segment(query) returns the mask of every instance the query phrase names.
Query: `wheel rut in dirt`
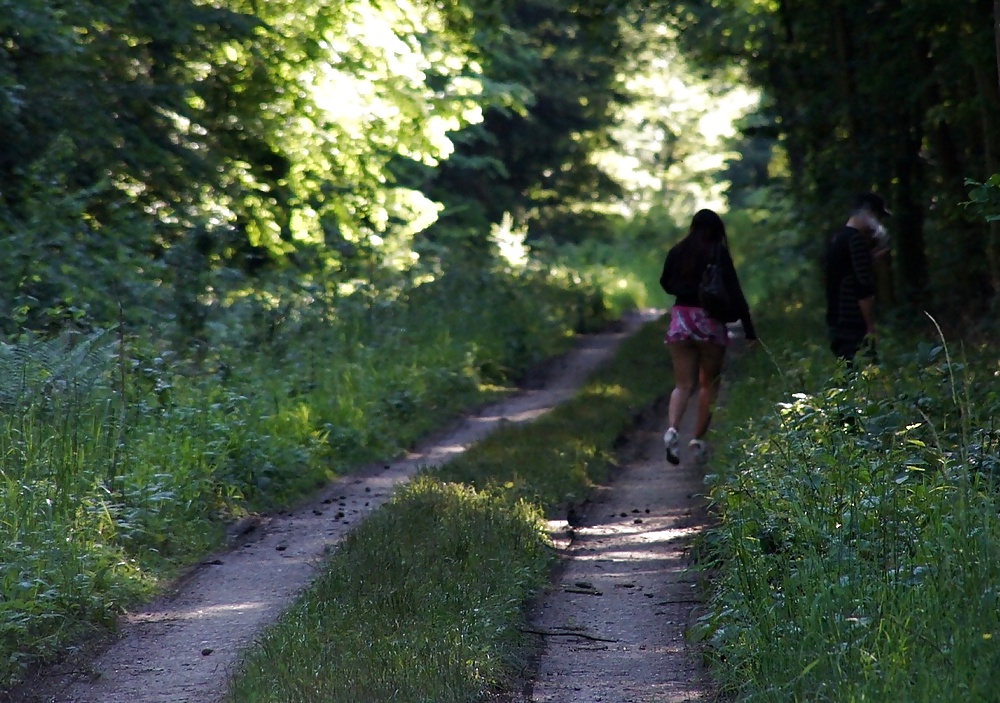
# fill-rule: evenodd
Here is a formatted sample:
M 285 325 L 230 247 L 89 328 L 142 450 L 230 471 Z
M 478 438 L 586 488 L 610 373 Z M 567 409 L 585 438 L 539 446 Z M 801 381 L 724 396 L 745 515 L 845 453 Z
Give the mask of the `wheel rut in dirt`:
M 666 463 L 662 436 L 666 428 L 666 409 L 656 418 L 651 418 L 634 432 L 620 469 L 609 486 L 602 489 L 573 527 L 565 523 L 556 534 L 563 560 L 558 576 L 539 603 L 530 631 L 538 635 L 540 652 L 532 679 L 526 686 L 523 700 L 535 703 L 673 703 L 714 700 L 715 695 L 696 647 L 686 642 L 685 635 L 697 615 L 703 585 L 692 570 L 691 550 L 696 536 L 707 528 L 709 516 L 704 495 L 704 468 L 686 451 L 679 466 Z M 682 447 L 690 437 L 696 410 L 692 402 L 681 426 Z

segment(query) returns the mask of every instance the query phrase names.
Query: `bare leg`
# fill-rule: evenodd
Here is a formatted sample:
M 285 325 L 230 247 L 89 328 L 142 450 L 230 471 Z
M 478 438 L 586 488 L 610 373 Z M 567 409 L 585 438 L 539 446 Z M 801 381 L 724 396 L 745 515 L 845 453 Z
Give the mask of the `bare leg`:
M 672 359 L 675 387 L 671 393 L 668 414 L 669 427 L 678 428 L 687 406 L 688 399 L 692 395 L 699 364 L 699 356 L 698 347 L 691 341 L 674 342 L 668 345 Z
M 712 412 L 718 393 L 725 352 L 726 347 L 706 342 L 697 342 L 698 358 L 699 393 L 697 418 L 694 435 L 695 439 L 700 439 L 707 433 L 711 419 Z

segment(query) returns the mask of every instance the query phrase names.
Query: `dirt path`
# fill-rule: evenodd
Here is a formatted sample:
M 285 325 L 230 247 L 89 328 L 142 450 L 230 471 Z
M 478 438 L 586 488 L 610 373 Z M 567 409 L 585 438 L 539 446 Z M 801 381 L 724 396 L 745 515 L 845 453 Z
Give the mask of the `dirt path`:
M 705 526 L 706 516 L 702 500 L 703 472 L 684 452 L 679 467 L 665 462 L 662 435 L 665 430 L 665 410 L 635 434 L 630 457 L 611 486 L 597 497 L 575 528 L 566 527 L 562 544 L 566 565 L 542 602 L 532 627 L 544 641 L 536 675 L 525 694 L 525 701 L 552 703 L 670 703 L 712 700 L 711 690 L 695 652 L 685 644 L 684 636 L 699 598 L 698 585 L 688 570 L 691 541 Z M 689 437 L 694 410 L 692 403 L 681 429 L 682 448 Z
M 466 419 L 451 431 L 426 443 L 404 459 L 360 475 L 350 476 L 329 486 L 315 500 L 295 511 L 263 520 L 235 535 L 232 549 L 206 560 L 165 597 L 122 620 L 119 637 L 96 656 L 82 657 L 57 669 L 44 671 L 26 686 L 4 698 L 19 703 L 216 703 L 224 695 L 228 676 L 240 652 L 262 628 L 274 621 L 314 576 L 328 550 L 365 517 L 388 500 L 397 485 L 410 479 L 421 466 L 437 466 L 494 430 L 502 421 L 525 422 L 536 418 L 572 396 L 589 374 L 616 351 L 618 343 L 651 317 L 647 315 L 628 318 L 623 331 L 582 338 L 578 347 L 552 368 L 537 389 L 523 392 Z M 651 519 L 660 515 L 665 505 L 643 499 L 642 506 L 651 506 Z M 636 595 L 657 592 L 651 584 Z

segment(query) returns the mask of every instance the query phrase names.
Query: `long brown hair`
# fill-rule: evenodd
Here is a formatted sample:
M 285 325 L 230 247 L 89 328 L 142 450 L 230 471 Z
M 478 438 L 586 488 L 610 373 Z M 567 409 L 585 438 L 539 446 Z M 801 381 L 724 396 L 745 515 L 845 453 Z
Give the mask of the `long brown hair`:
M 680 244 L 683 262 L 682 266 L 686 273 L 698 271 L 709 263 L 719 243 L 728 248 L 728 240 L 724 224 L 720 216 L 715 212 L 709 209 L 702 209 L 697 212 L 692 219 L 688 233 Z

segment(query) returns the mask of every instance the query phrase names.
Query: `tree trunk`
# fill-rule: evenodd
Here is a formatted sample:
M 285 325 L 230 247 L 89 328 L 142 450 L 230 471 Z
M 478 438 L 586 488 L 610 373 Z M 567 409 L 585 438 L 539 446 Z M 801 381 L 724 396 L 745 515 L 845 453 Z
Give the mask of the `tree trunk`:
M 896 180 L 893 196 L 894 217 L 893 228 L 898 234 L 897 258 L 904 305 L 918 311 L 924 308 L 929 275 L 924 228 L 925 221 L 924 204 L 924 162 L 921 154 L 924 138 L 921 119 L 922 111 L 911 108 L 898 113 L 899 121 L 890 142 L 894 145 L 894 173 Z
M 862 149 L 860 143 L 862 136 L 862 120 L 859 115 L 860 109 L 854 65 L 854 53 L 851 40 L 852 32 L 849 19 L 842 5 L 838 4 L 834 9 L 834 37 L 838 62 L 838 76 L 842 98 L 847 109 L 849 162 L 856 165 L 859 161 Z
M 971 67 L 977 86 L 984 98 L 980 101 L 980 115 L 982 128 L 983 150 L 983 166 L 986 177 L 998 171 L 998 165 L 994 150 L 995 131 L 993 122 L 994 106 L 997 101 L 990 96 L 990 80 L 979 65 L 973 64 Z M 971 257 L 982 256 L 986 263 L 988 284 L 994 294 L 1000 291 L 1000 256 L 998 256 L 997 245 L 1000 229 L 997 222 L 990 222 L 982 233 L 975 231 Z M 995 8 L 1000 6 L 1000 0 L 995 0 Z
M 987 248 L 990 264 L 992 282 L 995 295 L 1000 295 L 1000 222 L 990 222 L 989 240 Z M 998 95 L 1000 95 L 1000 0 L 994 0 L 994 29 L 997 65 Z
M 994 0 L 994 28 L 997 64 L 998 71 L 997 75 L 998 83 L 998 87 L 1000 87 L 1000 0 Z

